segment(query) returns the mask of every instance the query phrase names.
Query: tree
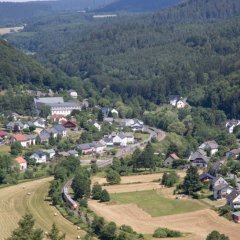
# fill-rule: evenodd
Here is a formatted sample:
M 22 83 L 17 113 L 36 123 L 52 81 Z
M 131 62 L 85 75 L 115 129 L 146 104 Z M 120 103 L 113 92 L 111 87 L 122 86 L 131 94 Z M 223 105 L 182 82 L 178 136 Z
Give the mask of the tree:
M 98 114 L 97 118 L 99 122 L 102 122 L 104 118 L 101 108 L 98 112 Z
M 7 239 L 10 240 L 42 240 L 43 238 L 43 231 L 40 229 L 34 229 L 34 225 L 35 221 L 33 218 L 32 214 L 28 213 L 27 212 L 19 222 L 18 225 L 20 226 L 15 230 L 14 230 L 10 238 Z
M 93 185 L 92 192 L 92 198 L 95 200 L 100 200 L 102 192 L 102 188 L 100 184 L 97 183 Z
M 206 240 L 230 240 L 228 236 L 225 235 L 220 233 L 217 231 L 213 231 L 207 236 Z
M 13 156 L 16 156 L 22 153 L 23 148 L 21 144 L 19 142 L 15 142 L 11 144 L 11 151 L 10 151 Z
M 65 234 L 60 234 L 60 232 L 55 223 L 53 223 L 51 230 L 48 236 L 48 239 L 53 240 L 64 240 L 65 238 Z
M 83 198 L 85 196 L 89 196 L 90 194 L 90 189 L 91 181 L 89 175 L 89 173 L 87 171 L 80 168 L 73 179 L 72 186 L 74 193 L 74 195 L 76 199 Z
M 180 177 L 176 174 L 175 170 L 174 172 L 166 173 L 166 171 L 163 175 L 162 182 L 161 180 L 162 185 L 169 187 L 171 187 L 175 184 L 176 184 L 179 178 Z
M 104 189 L 101 193 L 100 200 L 100 202 L 106 202 L 110 201 L 110 196 L 108 192 L 106 192 L 108 191 Z
M 51 114 L 51 110 L 49 106 L 44 105 L 44 106 L 41 107 L 40 116 L 44 118 L 46 118 Z
M 96 235 L 100 235 L 101 232 L 103 228 L 105 223 L 104 224 L 104 219 L 101 217 L 99 217 L 95 216 L 93 220 L 92 225 L 93 230 Z
M 110 222 L 110 223 L 105 225 L 102 229 L 100 236 L 101 239 L 104 240 L 113 240 L 116 236 L 117 227 L 115 223 L 114 222 Z
M 110 169 L 107 173 L 106 177 L 107 181 L 108 182 L 110 182 L 108 183 L 112 185 L 116 184 L 118 184 L 122 181 L 121 180 L 119 173 L 117 171 Z
M 192 167 L 192 165 L 187 171 L 187 173 L 184 179 L 183 185 L 183 189 L 187 194 L 191 194 L 200 190 L 202 186 L 201 181 L 200 183 L 198 171 L 196 167 Z

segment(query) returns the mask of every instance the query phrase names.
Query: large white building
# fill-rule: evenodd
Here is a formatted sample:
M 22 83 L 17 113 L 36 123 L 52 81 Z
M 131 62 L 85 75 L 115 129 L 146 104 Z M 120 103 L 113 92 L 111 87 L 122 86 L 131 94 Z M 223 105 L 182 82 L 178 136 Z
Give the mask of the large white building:
M 61 97 L 45 97 L 43 98 L 35 98 L 34 101 L 35 105 L 39 112 L 40 109 L 41 111 L 41 107 L 44 106 L 49 106 L 51 111 L 51 115 L 60 115 L 65 116 L 70 115 L 73 110 L 81 110 L 81 105 L 74 102 L 64 102 L 63 98 Z

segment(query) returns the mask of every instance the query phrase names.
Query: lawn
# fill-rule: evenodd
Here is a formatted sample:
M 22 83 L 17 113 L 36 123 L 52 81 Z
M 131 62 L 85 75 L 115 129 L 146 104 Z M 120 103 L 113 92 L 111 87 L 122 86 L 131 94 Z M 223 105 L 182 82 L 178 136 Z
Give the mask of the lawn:
M 162 193 L 159 193 L 155 190 L 150 190 L 146 191 L 126 193 L 111 194 L 111 201 L 121 204 L 125 204 L 134 203 L 148 213 L 153 217 L 161 216 L 178 214 L 190 212 L 200 210 L 206 208 L 206 205 L 197 200 L 183 200 L 165 197 Z
M 0 145 L 0 154 L 8 154 L 10 151 L 10 146 L 6 145 Z

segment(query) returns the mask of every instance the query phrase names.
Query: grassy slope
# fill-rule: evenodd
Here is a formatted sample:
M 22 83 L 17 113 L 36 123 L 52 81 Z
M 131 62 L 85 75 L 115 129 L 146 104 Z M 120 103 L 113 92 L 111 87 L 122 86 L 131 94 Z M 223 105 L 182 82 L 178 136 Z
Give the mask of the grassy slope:
M 206 207 L 198 201 L 196 200 L 183 200 L 167 198 L 163 195 L 153 190 L 149 190 L 151 191 L 146 191 L 127 193 L 111 194 L 111 197 L 112 201 L 122 204 L 134 203 L 151 215 L 153 217 L 163 216 L 167 215 L 171 215 L 190 212 L 200 210 Z

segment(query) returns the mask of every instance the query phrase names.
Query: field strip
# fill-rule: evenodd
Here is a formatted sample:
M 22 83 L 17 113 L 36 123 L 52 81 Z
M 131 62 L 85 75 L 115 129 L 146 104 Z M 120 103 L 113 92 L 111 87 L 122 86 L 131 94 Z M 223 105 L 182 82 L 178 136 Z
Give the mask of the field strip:
M 79 235 L 83 236 L 85 231 L 78 231 L 76 227 L 72 223 L 67 220 L 57 211 L 55 207 L 51 206 L 48 201 L 44 201 L 46 195 L 48 191 L 49 183 L 53 178 L 46 178 L 44 179 L 38 180 L 0 189 L 0 240 L 3 240 L 10 236 L 12 230 L 17 227 L 17 223 L 23 214 L 24 214 L 28 208 L 33 215 L 36 221 L 36 226 L 41 228 L 45 231 L 49 231 L 53 222 L 55 222 L 59 229 L 67 234 L 66 240 L 70 240 L 75 239 Z M 57 216 L 53 215 L 58 212 Z
M 193 233 L 189 236 L 183 239 L 200 240 L 205 240 L 207 235 L 213 230 L 217 230 L 229 236 L 231 240 L 239 240 L 240 232 L 239 225 L 229 221 L 223 217 L 219 217 L 215 211 L 208 209 L 193 212 L 189 213 L 158 217 L 152 217 L 140 208 L 135 204 L 110 205 L 99 203 L 96 201 L 89 201 L 89 205 L 90 209 L 100 216 L 104 217 L 108 221 L 114 221 L 118 225 L 126 224 L 132 226 L 134 230 L 140 233 L 148 234 L 152 234 L 157 227 L 166 227 L 171 229 L 178 230 L 184 232 Z

